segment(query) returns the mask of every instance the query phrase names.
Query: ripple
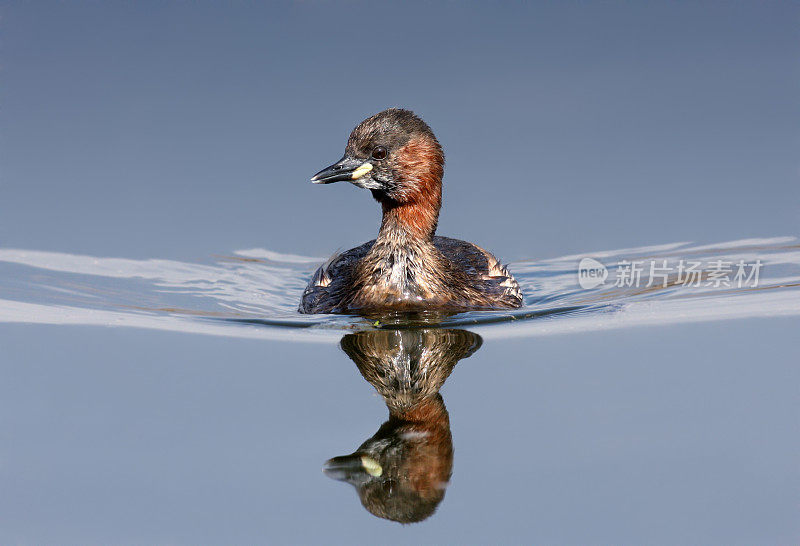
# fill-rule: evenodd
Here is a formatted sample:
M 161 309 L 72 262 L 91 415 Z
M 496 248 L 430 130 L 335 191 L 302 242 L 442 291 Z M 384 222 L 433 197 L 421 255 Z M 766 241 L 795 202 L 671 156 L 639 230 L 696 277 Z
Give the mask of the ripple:
M 0 249 L 0 322 L 121 326 L 239 337 L 315 341 L 337 340 L 346 331 L 403 326 L 466 326 L 489 338 L 567 333 L 644 325 L 657 325 L 738 318 L 800 315 L 800 246 L 794 236 L 734 241 L 699 246 L 684 242 L 596 252 L 550 259 L 517 261 L 509 264 L 525 295 L 523 308 L 514 311 L 474 312 L 443 316 L 435 313 L 373 317 L 299 314 L 296 309 L 307 280 L 323 259 L 278 253 L 264 249 L 247 249 L 196 263 L 162 259 L 141 260 L 16 249 Z M 672 272 L 647 286 L 646 277 L 636 286 L 611 281 L 587 290 L 578 284 L 578 262 L 585 257 L 593 258 L 618 275 L 626 263 L 641 262 L 645 271 L 652 261 Z M 686 286 L 676 274 L 681 261 L 708 265 L 718 261 L 734 265 L 761 263 L 757 286 L 717 285 L 706 267 L 696 286 Z

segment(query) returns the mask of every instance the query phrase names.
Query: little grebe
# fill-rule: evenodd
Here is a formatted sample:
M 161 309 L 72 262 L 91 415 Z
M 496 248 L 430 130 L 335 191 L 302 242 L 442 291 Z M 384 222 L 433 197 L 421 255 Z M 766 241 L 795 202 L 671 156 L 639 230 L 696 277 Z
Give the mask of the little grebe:
M 441 205 L 441 193 L 444 159 L 442 148 L 428 125 L 411 111 L 391 107 L 361 122 L 350 134 L 343 159 L 316 174 L 310 181 L 321 184 L 344 181 L 369 190 L 382 207 L 383 217 L 377 238 L 333 257 L 317 270 L 304 292 L 299 310 L 303 313 L 341 313 L 370 311 L 443 309 L 456 311 L 519 308 L 522 302 L 521 292 L 517 282 L 505 267 L 489 252 L 468 242 L 434 235 Z
M 403 329 L 366 331 L 344 336 L 339 345 L 357 366 L 364 379 L 372 385 L 387 405 L 389 418 L 374 435 L 359 446 L 354 453 L 333 458 L 326 462 L 324 471 L 329 477 L 349 483 L 355 487 L 363 506 L 371 513 L 379 517 L 404 523 L 421 521 L 432 515 L 443 498 L 451 477 L 453 465 L 453 443 L 448 412 L 439 391 L 459 361 L 470 356 L 481 347 L 482 341 L 478 335 L 464 330 L 448 329 Z

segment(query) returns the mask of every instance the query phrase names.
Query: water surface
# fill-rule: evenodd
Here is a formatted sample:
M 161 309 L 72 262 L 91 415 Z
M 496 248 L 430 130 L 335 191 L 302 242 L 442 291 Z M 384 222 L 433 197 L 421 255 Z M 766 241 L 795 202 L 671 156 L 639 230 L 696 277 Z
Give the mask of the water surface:
M 352 316 L 298 314 L 297 308 L 303 289 L 322 258 L 280 254 L 262 249 L 241 250 L 197 263 L 161 259 L 139 260 L 0 248 L 0 321 L 66 324 L 120 325 L 241 337 L 314 340 L 337 338 L 342 330 L 381 328 L 381 322 Z M 420 318 L 423 324 L 443 327 L 468 326 L 491 338 L 532 335 L 638 325 L 763 316 L 780 316 L 800 313 L 800 245 L 793 237 L 750 239 L 703 246 L 681 243 L 589 253 L 544 260 L 519 261 L 508 264 L 524 292 L 523 308 L 506 312 L 469 312 L 446 317 Z M 580 260 L 589 256 L 608 268 L 609 276 L 604 284 L 587 289 L 579 285 L 578 272 Z M 628 262 L 642 270 L 635 282 L 621 278 Z M 688 269 L 690 264 L 696 264 L 697 277 L 679 279 L 681 268 Z M 713 280 L 711 269 L 716 264 L 724 264 L 725 272 Z M 744 264 L 746 278 L 735 279 L 739 263 Z M 405 317 L 387 318 L 390 323 L 403 323 Z M 661 276 L 650 276 L 651 263 Z
M 399 317 L 302 316 L 295 311 L 305 282 L 321 259 L 254 250 L 232 252 L 200 262 L 99 257 L 0 248 L 0 315 L 3 353 L 0 399 L 0 507 L 3 542 L 111 543 L 350 542 L 498 542 L 531 539 L 557 543 L 640 542 L 788 543 L 797 535 L 797 380 L 795 336 L 800 312 L 800 250 L 794 238 L 783 237 L 699 246 L 683 243 L 510 263 L 525 293 L 525 306 L 518 311 L 415 318 L 413 329 Z M 692 287 L 671 274 L 649 286 L 615 286 L 621 264 L 653 261 L 672 267 L 683 261 L 762 263 L 757 286 L 717 285 L 708 269 Z M 578 263 L 588 255 L 608 267 L 606 284 L 587 289 L 578 284 Z M 366 474 L 360 461 L 365 452 L 374 461 Z

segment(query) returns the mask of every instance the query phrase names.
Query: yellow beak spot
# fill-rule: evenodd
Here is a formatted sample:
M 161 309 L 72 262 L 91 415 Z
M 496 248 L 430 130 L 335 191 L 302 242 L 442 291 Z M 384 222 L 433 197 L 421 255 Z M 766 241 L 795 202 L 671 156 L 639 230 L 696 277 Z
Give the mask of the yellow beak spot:
M 362 456 L 361 459 L 362 465 L 367 473 L 374 477 L 378 477 L 382 475 L 382 468 L 378 462 L 371 458 L 367 456 Z
M 359 179 L 360 178 L 369 172 L 373 169 L 373 165 L 369 163 L 364 163 L 354 170 L 351 175 L 353 180 Z

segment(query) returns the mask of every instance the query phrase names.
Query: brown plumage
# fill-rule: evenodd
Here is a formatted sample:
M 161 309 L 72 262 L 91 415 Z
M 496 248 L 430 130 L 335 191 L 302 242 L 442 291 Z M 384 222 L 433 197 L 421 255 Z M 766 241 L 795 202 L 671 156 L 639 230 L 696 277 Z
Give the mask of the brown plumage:
M 389 410 L 389 419 L 352 454 L 331 459 L 326 463 L 325 471 L 330 477 L 351 483 L 356 489 L 363 506 L 375 516 L 404 523 L 420 521 L 430 516 L 442 500 L 452 472 L 453 451 L 448 412 L 438 392 L 458 361 L 471 355 L 481 346 L 481 338 L 464 330 L 424 329 L 420 330 L 378 330 L 346 335 L 341 342 L 341 347 L 356 364 L 362 375 L 383 398 Z
M 470 243 L 435 235 L 441 203 L 444 156 L 441 146 L 428 125 L 409 110 L 388 109 L 361 122 L 349 136 L 344 158 L 312 177 L 314 183 L 347 181 L 369 190 L 381 205 L 383 216 L 377 239 L 333 257 L 316 271 L 303 295 L 299 311 L 305 313 L 343 313 L 394 310 L 415 310 L 436 309 L 458 311 L 478 309 L 511 309 L 521 306 L 522 298 L 517 282 L 505 267 L 490 253 Z

